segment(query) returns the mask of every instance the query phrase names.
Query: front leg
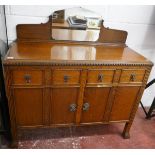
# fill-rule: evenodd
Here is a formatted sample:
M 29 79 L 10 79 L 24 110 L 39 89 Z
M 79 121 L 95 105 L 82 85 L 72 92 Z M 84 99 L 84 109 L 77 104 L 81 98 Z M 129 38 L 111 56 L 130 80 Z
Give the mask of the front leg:
M 132 123 L 131 120 L 129 123 L 128 121 L 125 125 L 122 135 L 124 139 L 129 139 L 130 138 L 130 134 L 129 133 Z

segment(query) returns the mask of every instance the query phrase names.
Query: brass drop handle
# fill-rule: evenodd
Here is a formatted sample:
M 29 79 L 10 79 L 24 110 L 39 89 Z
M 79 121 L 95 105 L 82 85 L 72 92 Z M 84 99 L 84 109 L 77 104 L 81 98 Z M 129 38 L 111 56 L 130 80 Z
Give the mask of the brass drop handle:
M 136 75 L 135 74 L 131 74 L 130 77 L 130 81 L 133 81 L 131 82 L 135 81 L 136 77 Z
M 89 110 L 90 104 L 88 103 L 84 103 L 83 105 L 83 109 L 82 107 L 83 111 L 88 111 Z
M 27 74 L 23 76 L 25 77 L 24 78 L 26 82 L 26 83 L 30 83 L 31 81 L 31 75 Z
M 77 105 L 75 103 L 71 103 L 73 104 L 70 104 L 69 109 L 70 112 L 75 112 L 77 108 Z
M 70 77 L 66 75 L 64 75 L 64 82 L 68 82 L 68 81 Z
M 98 77 L 98 81 L 101 82 L 103 81 L 103 74 L 99 74 Z

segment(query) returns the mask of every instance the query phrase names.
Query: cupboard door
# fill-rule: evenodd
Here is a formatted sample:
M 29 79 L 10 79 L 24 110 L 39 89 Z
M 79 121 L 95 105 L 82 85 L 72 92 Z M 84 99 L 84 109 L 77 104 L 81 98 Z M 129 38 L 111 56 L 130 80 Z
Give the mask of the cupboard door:
M 125 120 L 129 120 L 130 114 L 133 106 L 136 100 L 140 87 L 138 86 L 124 86 L 124 87 L 122 86 L 117 88 L 113 104 L 111 113 L 110 117 L 110 121 L 116 121 Z
M 38 88 L 17 88 L 15 89 L 14 90 L 15 101 L 16 113 L 16 117 L 17 125 L 20 126 L 34 126 L 43 125 L 43 90 Z
M 51 98 L 52 96 L 51 107 L 51 116 L 50 121 L 51 119 L 51 124 L 71 124 L 75 122 L 75 118 L 77 105 L 78 91 L 79 88 L 71 88 L 67 87 L 69 88 L 54 88 L 52 89 L 52 93 Z
M 87 87 L 85 91 L 84 98 L 84 100 L 82 112 L 81 123 L 85 123 L 98 122 L 103 122 L 103 119 L 105 110 L 109 95 L 110 91 L 110 89 L 111 88 L 107 87 L 102 88 L 104 87 L 97 88 L 93 87 Z

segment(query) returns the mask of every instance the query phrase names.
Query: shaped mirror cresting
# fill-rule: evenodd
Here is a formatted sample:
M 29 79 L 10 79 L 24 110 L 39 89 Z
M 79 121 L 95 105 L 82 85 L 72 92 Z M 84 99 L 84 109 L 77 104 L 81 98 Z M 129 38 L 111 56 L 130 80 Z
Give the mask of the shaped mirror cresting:
M 122 30 L 112 29 L 104 27 L 104 25 L 102 17 L 96 13 L 92 11 L 79 7 L 75 8 L 73 8 L 55 11 L 52 15 L 49 16 L 49 20 L 45 23 L 37 24 L 18 24 L 16 28 L 17 32 L 17 40 L 32 41 L 43 41 L 66 42 L 70 41 L 71 42 L 77 42 L 81 43 L 84 42 L 88 44 L 90 43 L 101 44 L 117 44 L 125 46 L 125 44 L 127 36 L 127 31 Z
M 102 24 L 102 17 L 96 13 L 90 10 L 84 8 L 78 7 L 76 8 L 70 8 L 68 9 L 55 11 L 52 16 L 52 35 L 52 39 L 57 40 L 61 40 L 80 41 L 97 41 L 99 37 L 101 22 Z

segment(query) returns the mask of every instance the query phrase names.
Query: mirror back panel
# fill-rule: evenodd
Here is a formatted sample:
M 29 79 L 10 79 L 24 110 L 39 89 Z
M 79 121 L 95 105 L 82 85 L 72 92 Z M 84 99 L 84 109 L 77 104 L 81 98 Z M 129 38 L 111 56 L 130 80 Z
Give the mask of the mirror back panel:
M 49 20 L 47 23 L 35 24 L 21 24 L 17 25 L 17 40 L 36 41 L 61 41 L 65 42 L 65 41 L 69 42 L 92 43 L 114 43 L 125 44 L 127 37 L 127 33 L 126 31 L 118 30 L 107 28 L 104 27 L 103 22 L 102 16 L 92 11 L 79 7 L 75 8 L 73 8 L 62 10 L 55 11 L 52 15 L 49 16 Z

